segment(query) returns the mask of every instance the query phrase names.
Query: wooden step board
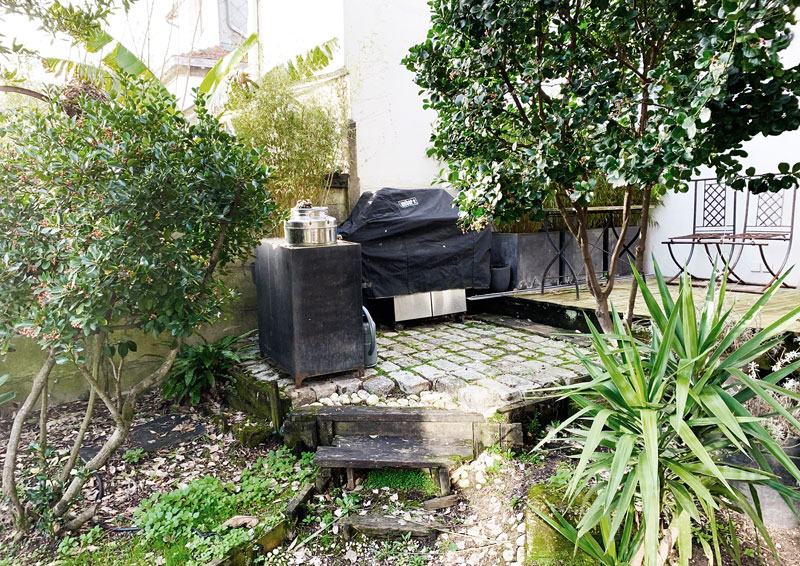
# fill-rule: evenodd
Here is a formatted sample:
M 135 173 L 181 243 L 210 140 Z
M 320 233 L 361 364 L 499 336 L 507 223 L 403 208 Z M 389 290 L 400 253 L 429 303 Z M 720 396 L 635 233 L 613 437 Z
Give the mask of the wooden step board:
M 317 467 L 375 469 L 388 467 L 401 468 L 425 468 L 454 467 L 465 460 L 473 459 L 473 448 L 471 443 L 445 443 L 396 437 L 379 436 L 378 437 L 341 435 L 334 438 L 331 446 L 319 446 L 313 462 Z
M 401 408 L 349 405 L 342 406 L 302 407 L 291 413 L 283 428 L 284 441 L 289 447 L 302 451 L 315 451 L 317 447 L 332 446 L 336 436 L 395 437 L 427 443 L 471 446 L 474 457 L 491 444 L 499 444 L 505 449 L 522 445 L 522 426 L 517 423 L 489 423 L 481 414 L 469 412 L 417 407 L 413 408 Z
M 337 435 L 333 439 L 331 446 L 319 446 L 315 455 L 314 464 L 321 468 L 345 469 L 347 473 L 347 485 L 350 490 L 354 488 L 354 469 L 404 468 L 409 469 L 430 469 L 443 495 L 450 494 L 449 468 L 457 466 L 461 461 L 472 459 L 473 455 L 472 443 L 464 442 L 451 443 L 389 436 Z

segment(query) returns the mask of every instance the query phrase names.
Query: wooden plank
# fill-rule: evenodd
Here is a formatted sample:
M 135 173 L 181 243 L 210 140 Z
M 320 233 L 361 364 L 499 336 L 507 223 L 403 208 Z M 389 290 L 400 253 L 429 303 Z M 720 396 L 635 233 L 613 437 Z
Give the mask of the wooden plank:
M 405 536 L 418 537 L 428 537 L 437 534 L 436 526 L 413 521 L 407 521 L 399 517 L 378 515 L 367 515 L 348 517 L 345 522 L 349 528 L 343 531 L 347 534 L 351 529 L 367 536 L 383 538 L 401 538 Z
M 454 505 L 458 502 L 458 496 L 454 494 L 441 497 L 434 498 L 423 502 L 423 508 L 427 510 L 432 511 L 446 508 L 450 507 Z
M 280 396 L 277 381 L 272 381 L 267 386 L 267 394 L 269 402 L 270 417 L 272 422 L 273 430 L 275 431 L 279 431 L 283 422 L 283 416 L 281 412 L 281 407 Z
M 243 566 L 253 563 L 254 558 L 265 555 L 283 544 L 285 539 L 287 526 L 284 519 L 272 528 L 263 533 L 237 545 L 228 551 L 225 555 L 210 562 L 208 566 Z
M 375 437 L 371 435 L 341 435 L 334 438 L 332 445 L 338 447 L 357 449 L 370 449 L 375 448 L 401 450 L 416 448 L 421 449 L 433 454 L 444 455 L 463 455 L 472 454 L 472 445 L 467 442 L 446 442 L 413 438 L 391 437 Z
M 504 449 L 512 449 L 523 445 L 523 433 L 521 423 L 484 423 L 476 425 L 477 451 L 480 452 L 493 445 L 497 445 Z
M 438 469 L 438 481 L 440 489 L 440 493 L 442 496 L 446 496 L 450 495 L 451 491 L 451 485 L 449 473 L 448 469 L 444 467 Z
M 323 493 L 325 489 L 332 480 L 332 471 L 328 468 L 322 468 L 319 469 L 316 476 L 315 483 L 315 488 L 318 493 Z
M 322 419 L 340 422 L 357 422 L 361 421 L 372 422 L 468 422 L 483 422 L 485 419 L 482 414 L 464 411 L 451 411 L 440 409 L 432 409 L 415 407 L 408 408 L 358 406 L 331 406 L 315 407 L 303 406 L 294 411 L 292 418 L 297 418 L 312 414 Z
M 300 518 L 303 513 L 303 508 L 313 495 L 315 491 L 315 483 L 306 483 L 287 504 L 286 512 L 286 516 L 290 521 L 294 522 Z
M 320 446 L 315 455 L 314 464 L 321 467 L 340 468 L 372 469 L 388 467 L 409 468 L 419 468 L 448 467 L 456 465 L 461 460 L 472 457 L 472 447 L 466 444 L 442 444 L 391 437 L 337 437 L 333 440 L 335 445 L 330 447 Z
M 425 440 L 447 442 L 451 443 L 472 441 L 471 426 L 475 423 L 469 422 L 402 422 L 380 421 L 375 422 L 363 421 L 348 421 L 344 422 L 336 421 L 334 425 L 334 435 L 372 435 L 402 437 L 411 437 Z

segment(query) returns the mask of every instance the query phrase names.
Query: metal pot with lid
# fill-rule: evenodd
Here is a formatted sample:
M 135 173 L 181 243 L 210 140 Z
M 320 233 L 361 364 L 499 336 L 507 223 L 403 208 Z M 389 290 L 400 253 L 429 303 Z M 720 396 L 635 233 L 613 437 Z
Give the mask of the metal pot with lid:
M 284 230 L 286 243 L 293 246 L 311 246 L 332 245 L 336 243 L 337 237 L 337 222 L 335 218 L 328 215 L 328 207 L 315 207 L 308 201 L 300 201 L 290 211 L 290 218 L 284 222 Z

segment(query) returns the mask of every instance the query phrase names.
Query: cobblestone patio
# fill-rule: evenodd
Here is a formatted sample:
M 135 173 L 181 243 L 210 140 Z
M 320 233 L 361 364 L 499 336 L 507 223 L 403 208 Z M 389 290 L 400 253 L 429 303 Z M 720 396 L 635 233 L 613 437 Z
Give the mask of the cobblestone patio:
M 378 365 L 367 369 L 362 377 L 355 373 L 305 380 L 302 387 L 296 388 L 292 379 L 281 373 L 267 360 L 253 360 L 243 364 L 260 381 L 277 381 L 282 393 L 291 399 L 293 406 L 321 404 L 330 405 L 363 404 L 382 406 L 424 406 L 475 411 L 491 416 L 499 407 L 522 400 L 525 393 L 538 388 L 571 382 L 584 373 L 582 365 L 573 353 L 573 343 L 517 328 L 521 324 L 514 319 L 498 319 L 498 323 L 468 318 L 464 323 L 448 322 L 421 325 L 402 331 L 378 331 Z

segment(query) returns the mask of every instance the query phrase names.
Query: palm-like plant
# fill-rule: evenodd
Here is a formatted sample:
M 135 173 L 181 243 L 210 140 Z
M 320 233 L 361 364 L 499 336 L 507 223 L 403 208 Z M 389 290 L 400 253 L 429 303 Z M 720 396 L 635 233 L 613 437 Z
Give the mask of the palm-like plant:
M 725 276 L 717 287 L 712 276 L 701 310 L 695 307 L 691 282 L 684 278 L 674 301 L 657 266 L 655 272 L 660 302 L 638 274 L 634 274 L 652 320 L 652 338 L 648 344 L 637 339 L 614 312 L 615 333 L 602 335 L 590 322 L 591 338 L 597 357 L 590 358 L 578 352 L 591 380 L 561 388 L 558 393 L 578 404 L 579 410 L 541 442 L 549 442 L 558 432 L 567 431 L 568 440 L 583 447 L 565 497 L 570 503 L 580 494 L 589 506 L 575 527 L 552 507 L 552 515 L 536 510 L 550 525 L 602 564 L 663 565 L 676 542 L 681 566 L 688 565 L 694 538 L 691 524 L 709 528 L 712 543 L 698 539 L 708 557 L 720 563 L 720 533 L 716 513 L 723 508 L 747 514 L 778 560 L 777 553 L 763 524 L 756 486 L 766 486 L 777 491 L 789 504 L 800 499 L 800 491 L 782 486 L 767 460 L 768 454 L 800 482 L 800 471 L 760 422 L 765 418 L 752 416 L 744 404 L 757 396 L 800 431 L 800 422 L 769 393 L 773 392 L 800 400 L 800 396 L 777 385 L 800 366 L 800 360 L 758 379 L 748 375 L 745 367 L 782 341 L 782 331 L 800 315 L 800 305 L 744 341 L 744 332 L 786 277 L 780 279 L 762 295 L 741 319 L 734 322 L 725 304 Z M 747 466 L 731 463 L 734 453 L 744 454 L 751 464 Z
M 15 397 L 15 392 L 10 391 L 6 392 L 0 393 L 0 405 L 7 402 L 11 400 Z M 4 385 L 7 380 L 8 380 L 9 374 L 0 375 L 0 386 Z

